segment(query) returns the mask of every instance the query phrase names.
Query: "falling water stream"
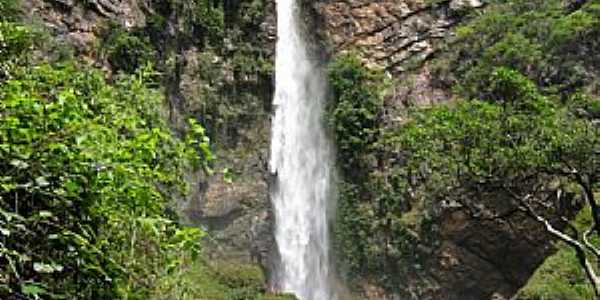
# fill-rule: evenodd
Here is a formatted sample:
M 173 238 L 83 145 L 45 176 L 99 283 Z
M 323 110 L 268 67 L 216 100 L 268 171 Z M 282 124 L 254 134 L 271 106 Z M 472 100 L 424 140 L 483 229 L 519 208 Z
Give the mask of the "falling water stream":
M 329 250 L 328 212 L 332 202 L 333 151 L 332 146 L 325 133 L 323 121 L 323 114 L 326 97 L 326 80 L 318 60 L 310 55 L 302 29 L 298 0 L 277 0 L 278 36 L 276 60 L 276 85 L 274 101 L 275 113 L 273 120 L 270 169 L 276 179 L 272 189 L 271 194 L 275 215 L 275 236 L 279 252 L 280 259 L 276 266 L 274 284 L 279 290 L 292 293 L 302 300 L 332 300 L 337 299 L 331 285 Z

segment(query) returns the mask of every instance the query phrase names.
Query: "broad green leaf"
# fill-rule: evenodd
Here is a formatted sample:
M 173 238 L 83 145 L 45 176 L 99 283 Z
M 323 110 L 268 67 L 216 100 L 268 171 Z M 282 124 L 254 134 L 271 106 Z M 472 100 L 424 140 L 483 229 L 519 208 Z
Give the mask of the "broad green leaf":
M 37 177 L 35 180 L 36 185 L 40 187 L 45 187 L 49 185 L 51 185 L 50 184 L 44 176 L 39 176 L 41 177 Z
M 11 232 L 9 229 L 2 227 L 0 227 L 0 234 L 1 234 L 7 237 L 10 236 Z
M 43 218 L 49 218 L 53 216 L 52 212 L 48 211 L 40 211 L 39 214 L 40 217 Z
M 42 284 L 36 283 L 24 283 L 22 284 L 21 285 L 21 291 L 24 295 L 34 297 L 34 299 L 41 299 L 40 295 L 41 296 L 46 293 L 46 289 Z
M 47 264 L 39 262 L 34 262 L 33 266 L 34 270 L 35 271 L 39 273 L 44 273 L 48 274 L 56 272 L 60 272 L 64 269 L 61 265 L 53 264 Z
M 14 159 L 10 161 L 10 165 L 11 165 L 17 168 L 18 169 L 26 169 L 30 166 L 29 165 L 28 163 L 21 160 L 15 159 Z

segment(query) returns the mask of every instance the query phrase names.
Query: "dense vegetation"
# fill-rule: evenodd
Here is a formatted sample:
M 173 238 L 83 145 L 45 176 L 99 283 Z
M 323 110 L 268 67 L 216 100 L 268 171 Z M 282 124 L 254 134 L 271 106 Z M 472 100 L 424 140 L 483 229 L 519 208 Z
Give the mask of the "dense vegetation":
M 491 1 L 484 13 L 471 16 L 457 31 L 457 38 L 432 62 L 439 87 L 454 89 L 460 101 L 427 108 L 418 108 L 407 111 L 400 124 L 387 122 L 380 92 L 383 82 L 380 78 L 364 75 L 370 73 L 357 60 L 346 56 L 340 57 L 331 65 L 330 75 L 335 101 L 329 111 L 340 155 L 339 166 L 343 171 L 340 186 L 340 207 L 335 236 L 340 265 L 349 279 L 371 278 L 392 290 L 402 285 L 400 278 L 419 275 L 427 259 L 414 245 L 419 244 L 436 249 L 436 218 L 443 207 L 461 207 L 477 218 L 498 217 L 503 213 L 514 211 L 528 216 L 565 243 L 566 250 L 556 255 L 569 258 L 561 262 L 554 259 L 548 263 L 561 264 L 563 272 L 570 272 L 578 281 L 567 283 L 556 276 L 545 276 L 543 267 L 533 280 L 536 287 L 524 291 L 521 299 L 568 299 L 592 297 L 596 268 L 584 268 L 586 264 L 594 265 L 598 259 L 593 241 L 588 244 L 586 238 L 598 235 L 596 199 L 600 134 L 595 123 L 598 113 L 598 56 L 596 51 L 599 38 L 600 6 L 595 0 L 576 7 L 562 5 L 562 1 Z M 584 201 L 593 208 L 578 228 L 564 224 Z M 349 152 L 350 146 L 360 151 Z M 550 278 L 549 283 L 538 278 Z M 544 290 L 543 284 L 553 287 Z
M 167 205 L 173 195 L 185 196 L 186 186 L 180 179 L 187 168 L 208 168 L 212 156 L 202 127 L 192 121 L 185 139 L 174 138 L 158 113 L 163 99 L 160 92 L 150 86 L 151 67 L 140 69 L 133 75 L 121 75 L 111 84 L 107 83 L 101 73 L 72 61 L 37 62 L 29 55 L 38 37 L 32 28 L 13 22 L 3 21 L 1 25 L 3 78 L 0 87 L 1 106 L 0 157 L 2 172 L 0 200 L 2 244 L 1 284 L 3 297 L 10 295 L 23 298 L 146 298 L 157 290 L 170 294 L 178 283 L 163 281 L 166 274 L 176 273 L 186 259 L 197 257 L 200 230 L 177 227 L 173 214 L 169 216 Z
M 384 125 L 383 97 L 386 84 L 381 70 L 370 70 L 365 68 L 354 54 L 347 54 L 338 57 L 330 66 L 329 75 L 334 98 L 328 109 L 328 119 L 336 139 L 338 162 L 341 176 L 338 183 L 339 195 L 334 237 L 334 241 L 339 267 L 346 280 L 350 281 L 376 274 L 380 284 L 390 288 L 397 286 L 398 274 L 409 271 L 412 265 L 404 262 L 420 259 L 414 249 L 415 237 L 405 223 L 403 212 L 410 208 L 405 195 L 407 190 L 404 182 L 394 174 L 390 174 L 385 161 L 392 158 L 384 142 L 387 129 Z
M 484 13 L 474 17 L 457 30 L 457 37 L 437 62 L 440 84 L 457 88 L 461 95 L 467 98 L 489 99 L 494 96 L 489 92 L 491 74 L 496 67 L 506 66 L 525 74 L 545 93 L 555 94 L 565 97 L 583 87 L 593 90 L 597 88 L 598 59 L 595 50 L 598 46 L 600 7 L 596 1 L 591 1 L 574 11 L 564 5 L 570 1 L 536 1 L 523 2 L 515 1 L 491 1 Z
M 67 62 L 29 64 L 21 66 L 17 60 L 8 72 L 0 87 L 2 118 L 0 136 L 2 143 L 1 159 L 2 163 L 2 266 L 4 293 L 34 298 L 112 298 L 125 295 L 144 298 L 155 288 L 167 283 L 158 282 L 164 272 L 174 272 L 182 261 L 186 248 L 197 254 L 198 230 L 178 228 L 165 213 L 170 194 L 185 194 L 185 186 L 179 181 L 186 167 L 208 165 L 211 156 L 203 129 L 194 123 L 186 140 L 174 139 L 157 113 L 162 99 L 159 92 L 149 88 L 146 80 L 149 69 L 140 70 L 136 75 L 122 77 L 109 86 L 99 72 Z M 26 27 L 5 22 L 2 32 L 8 42 L 6 48 L 21 54 L 31 34 Z
M 180 226 L 173 202 L 187 197 L 186 174 L 193 172 L 209 174 L 215 163 L 214 150 L 245 143 L 260 149 L 265 139 L 243 132 L 265 118 L 270 108 L 272 66 L 265 45 L 256 45 L 256 33 L 264 16 L 266 1 L 150 1 L 152 12 L 143 28 L 125 28 L 115 23 L 106 26 L 98 46 L 99 59 L 110 64 L 110 75 L 73 58 L 68 48 L 48 54 L 60 47 L 44 31 L 18 20 L 18 2 L 0 0 L 0 299 L 288 299 L 284 296 L 265 296 L 264 274 L 258 266 L 207 261 L 201 250 L 202 230 Z M 454 40 L 431 63 L 438 87 L 455 90 L 456 101 L 431 107 L 409 109 L 394 122 L 387 114 L 386 79 L 381 70 L 366 69 L 354 54 L 342 54 L 331 63 L 329 72 L 333 97 L 326 116 L 337 141 L 339 204 L 334 236 L 338 266 L 349 283 L 366 277 L 391 291 L 403 288 L 404 278 L 426 278 L 427 250 L 439 247 L 438 216 L 445 207 L 462 207 L 475 218 L 498 218 L 496 208 L 526 215 L 563 242 L 518 294 L 518 299 L 591 299 L 598 293 L 597 270 L 600 226 L 597 202 L 600 104 L 599 57 L 600 5 L 597 1 L 510 1 L 488 1 L 484 13 L 467 15 Z M 183 68 L 197 76 L 192 97 L 181 96 Z
M 381 72 L 365 69 L 352 53 L 337 58 L 330 66 L 330 81 L 335 100 L 329 107 L 329 123 L 336 137 L 338 165 L 340 169 L 339 200 L 334 242 L 337 250 L 340 265 L 351 278 L 385 269 L 386 274 L 394 274 L 387 268 L 395 265 L 386 263 L 392 259 L 381 245 L 386 244 L 392 240 L 401 248 L 410 242 L 410 238 L 403 229 L 388 219 L 402 204 L 398 202 L 397 193 L 401 188 L 391 189 L 387 180 L 377 164 L 381 154 L 379 141 L 382 137 L 381 117 L 383 77 Z
M 265 116 L 270 104 L 262 99 L 270 99 L 272 63 L 267 56 L 268 49 L 257 44 L 256 33 L 264 16 L 265 0 L 229 1 L 220 2 L 212 1 L 191 1 L 165 0 L 148 2 L 155 13 L 149 15 L 145 26 L 126 29 L 122 26 L 114 23 L 104 30 L 99 47 L 101 57 L 110 63 L 112 71 L 119 71 L 131 74 L 148 62 L 156 62 L 155 67 L 160 74 L 159 80 L 170 99 L 170 113 L 176 111 L 184 113 L 185 117 L 181 118 L 171 115 L 170 120 L 173 126 L 184 129 L 187 124 L 180 122 L 187 117 L 192 117 L 201 121 L 215 144 L 225 146 L 234 145 L 242 138 L 241 133 L 254 121 Z M 182 95 L 182 87 L 190 81 L 195 85 L 187 88 L 186 95 Z M 183 78 L 185 72 L 194 78 Z M 193 70 L 184 70 L 190 66 Z
M 130 32 L 116 25 L 109 28 L 100 49 L 116 73 L 108 75 L 71 57 L 63 44 L 64 55 L 44 55 L 44 49 L 56 49 L 57 43 L 42 30 L 18 20 L 18 2 L 2 0 L 0 7 L 0 299 L 287 299 L 287 296 L 264 296 L 264 274 L 258 266 L 207 262 L 201 252 L 202 230 L 180 226 L 174 202 L 187 197 L 188 187 L 183 179 L 188 172 L 210 173 L 214 158 L 205 129 L 193 117 L 178 125 L 176 135 L 165 119 L 165 87 L 171 82 L 171 69 L 178 43 L 196 43 L 205 49 L 221 45 L 225 26 L 224 10 L 205 1 L 166 2 L 167 6 L 149 22 L 148 28 Z M 185 16 L 184 32 L 161 44 L 159 40 L 168 15 L 174 11 Z M 153 68 L 148 62 L 158 60 L 159 64 Z M 189 116 L 204 119 L 192 112 Z
M 561 232 L 556 226 L 562 218 L 568 219 L 584 199 L 593 207 L 597 204 L 594 195 L 597 183 L 595 178 L 598 171 L 597 154 L 600 135 L 592 121 L 578 114 L 596 100 L 585 98 L 569 99 L 569 105 L 564 106 L 537 93 L 534 85 L 519 73 L 499 68 L 492 76 L 491 82 L 499 88 L 494 93 L 504 101 L 498 104 L 475 100 L 460 103 L 452 107 L 439 107 L 420 113 L 395 136 L 393 142 L 403 146 L 407 163 L 406 169 L 419 175 L 413 189 L 427 194 L 429 201 L 451 202 L 468 210 L 474 218 L 493 218 L 505 214 L 521 212 L 541 223 L 552 234 L 576 249 L 582 267 L 597 259 L 587 248 L 592 249 L 593 245 L 583 246 L 586 241 L 578 232 Z M 488 199 L 494 199 L 495 203 L 489 208 Z M 590 231 L 597 227 L 593 222 Z M 574 198 L 567 195 L 581 195 Z

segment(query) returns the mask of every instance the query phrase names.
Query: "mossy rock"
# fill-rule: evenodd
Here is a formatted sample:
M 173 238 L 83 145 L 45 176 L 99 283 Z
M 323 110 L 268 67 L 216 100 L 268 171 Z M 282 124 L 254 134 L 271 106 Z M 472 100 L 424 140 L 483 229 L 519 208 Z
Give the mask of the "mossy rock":
M 241 264 L 222 262 L 218 262 L 210 265 L 215 277 L 220 283 L 233 289 L 240 289 L 241 293 L 247 290 L 255 292 L 263 290 L 266 281 L 265 276 L 262 270 L 259 266 L 250 264 Z

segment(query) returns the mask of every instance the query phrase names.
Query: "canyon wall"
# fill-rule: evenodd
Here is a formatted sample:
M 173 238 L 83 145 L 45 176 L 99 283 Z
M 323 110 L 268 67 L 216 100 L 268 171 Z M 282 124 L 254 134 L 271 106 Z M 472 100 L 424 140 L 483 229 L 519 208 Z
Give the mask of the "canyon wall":
M 181 199 L 176 206 L 189 224 L 206 228 L 209 233 L 206 243 L 206 253 L 216 259 L 258 263 L 268 268 L 273 246 L 272 214 L 268 190 L 270 178 L 267 169 L 273 77 L 272 61 L 274 57 L 275 17 L 273 1 L 227 1 L 215 4 L 225 8 L 225 32 L 222 44 L 217 47 L 207 44 L 205 36 L 184 32 L 185 15 L 165 8 L 170 1 L 132 0 L 96 0 L 83 2 L 68 0 L 24 0 L 25 10 L 31 22 L 40 25 L 72 46 L 72 53 L 88 63 L 103 67 L 110 77 L 118 71 L 100 46 L 110 26 L 117 26 L 128 32 L 142 31 L 158 37 L 150 43 L 154 50 L 155 64 L 167 71 L 161 82 L 168 99 L 164 113 L 171 121 L 175 134 L 184 127 L 186 117 L 195 117 L 208 127 L 218 158 L 214 174 L 208 177 L 189 173 L 193 194 L 187 199 Z M 324 57 L 331 56 L 347 51 L 357 53 L 368 67 L 384 68 L 393 85 L 385 101 L 391 115 L 409 105 L 424 105 L 451 100 L 452 92 L 435 86 L 428 64 L 453 36 L 453 29 L 470 10 L 483 9 L 483 4 L 476 0 L 429 1 L 393 0 L 322 0 L 305 2 L 305 14 L 321 43 Z M 415 249 L 424 259 L 410 268 L 420 270 L 413 274 L 405 274 L 406 285 L 386 290 L 368 277 L 351 287 L 364 299 L 509 299 L 553 249 L 543 231 L 519 213 L 504 214 L 499 218 L 479 218 L 458 207 L 445 206 L 435 224 L 441 233 L 433 247 L 416 244 Z M 155 27 L 157 14 L 163 19 L 160 28 Z M 256 14 L 248 17 L 248 7 L 256 9 Z

